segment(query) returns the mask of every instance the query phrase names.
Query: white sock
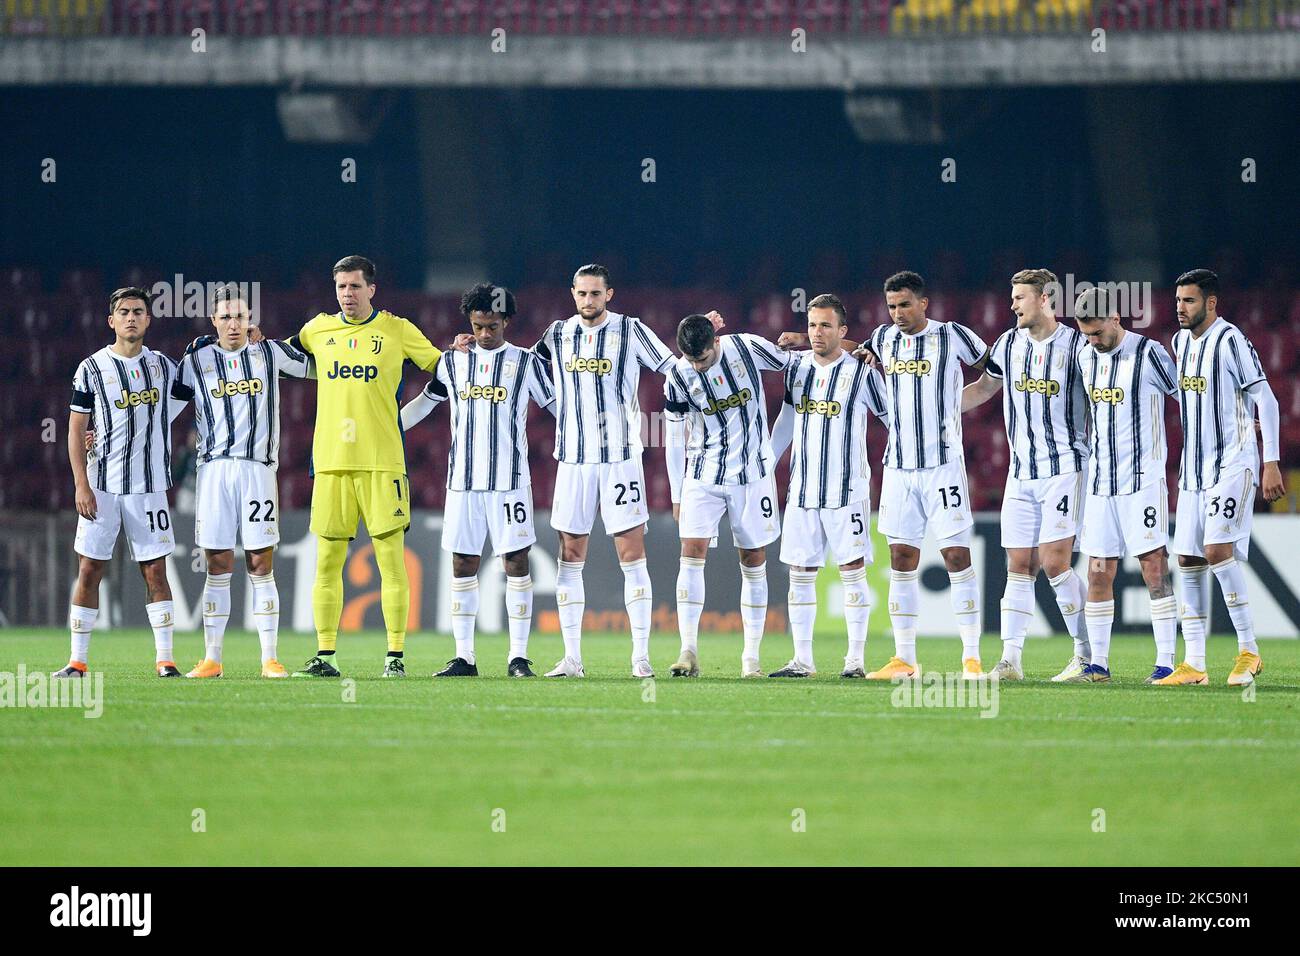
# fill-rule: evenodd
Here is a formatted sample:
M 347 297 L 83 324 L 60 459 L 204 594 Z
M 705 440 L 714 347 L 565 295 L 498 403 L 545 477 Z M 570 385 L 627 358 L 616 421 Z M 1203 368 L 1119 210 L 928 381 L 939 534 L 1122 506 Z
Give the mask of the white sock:
M 766 575 L 766 566 L 764 562 L 756 567 L 747 567 L 741 564 L 741 613 L 744 636 L 743 658 L 758 659 L 767 616 L 768 602 L 768 585 Z
M 206 577 L 205 586 L 203 593 L 203 624 L 206 658 L 217 663 L 222 663 L 223 644 L 224 636 L 231 610 L 231 596 L 230 589 L 232 573 L 216 574 L 209 572 Z
M 624 596 L 632 638 L 632 661 L 649 657 L 649 643 L 653 605 L 651 580 L 648 572 L 646 558 L 620 564 L 624 575 Z
M 866 582 L 866 567 L 841 572 L 841 580 L 844 591 L 844 613 L 848 634 L 848 659 L 859 663 L 864 662 L 869 618 L 871 611 L 871 593 Z
M 1149 598 L 1151 616 L 1157 651 L 1156 666 L 1173 668 L 1176 651 L 1177 619 L 1177 600 L 1172 594 L 1162 598 Z
M 1209 569 L 1207 564 L 1193 567 L 1180 568 L 1180 579 L 1182 595 L 1181 608 L 1181 624 L 1185 646 L 1185 659 L 1190 666 L 1201 671 L 1206 671 L 1206 643 L 1209 600 Z
M 1074 654 L 1087 662 L 1090 658 L 1090 653 L 1084 608 L 1086 601 L 1085 584 L 1072 568 L 1067 568 L 1063 573 L 1049 580 L 1055 592 L 1057 603 L 1065 622 L 1068 631 L 1074 642 Z
M 1003 643 L 1002 658 L 1017 667 L 1021 666 L 1023 648 L 1026 634 L 1033 615 L 1034 589 L 1034 579 L 1029 575 L 1009 571 L 1001 605 L 1001 636 Z
M 566 656 L 581 664 L 581 638 L 583 618 L 585 611 L 585 593 L 582 575 L 585 561 L 571 562 L 559 561 L 556 585 L 556 599 Z
M 277 588 L 273 571 L 263 575 L 249 574 L 249 579 L 252 590 L 254 605 L 254 617 L 259 639 L 262 664 L 277 658 L 278 629 L 280 614 Z
M 916 666 L 916 641 L 919 595 L 919 570 L 911 571 L 892 570 L 889 594 L 889 609 L 897 657 L 912 666 Z
M 978 584 L 973 566 L 962 571 L 949 573 L 951 588 L 951 599 L 958 625 L 958 630 L 963 646 L 963 658 L 980 658 L 980 636 L 981 628 Z
M 527 649 L 533 612 L 534 591 L 531 576 L 527 574 L 521 577 L 506 577 L 506 602 L 510 643 L 507 663 L 516 658 L 527 658 Z
M 71 640 L 70 661 L 85 665 L 88 661 L 88 652 L 91 636 L 98 613 L 98 608 L 88 608 L 76 605 L 70 605 L 69 625 Z
M 146 608 L 148 619 L 153 630 L 157 662 L 169 661 L 174 663 L 173 649 L 174 603 L 170 600 L 147 603 Z
M 1249 606 L 1247 584 L 1243 570 L 1235 558 L 1230 558 L 1218 564 L 1212 565 L 1211 569 L 1219 583 L 1232 622 L 1238 637 L 1239 650 L 1258 654 L 1259 650 L 1255 638 Z
M 816 587 L 817 571 L 803 571 L 791 568 L 789 572 L 788 615 L 793 641 L 795 659 L 811 669 L 814 665 L 813 654 L 813 633 L 816 616 Z
M 677 611 L 682 652 L 689 650 L 698 653 L 698 624 L 702 611 L 705 595 L 705 584 L 704 573 L 705 559 L 681 556 L 676 589 L 677 599 Z
M 1098 602 L 1087 601 L 1085 606 L 1092 664 L 1108 669 L 1108 658 L 1114 614 L 1114 600 Z
M 451 614 L 456 656 L 463 659 L 469 664 L 475 664 L 474 643 L 476 618 L 479 605 L 479 587 L 477 575 L 469 577 L 453 577 L 451 583 L 452 597 Z

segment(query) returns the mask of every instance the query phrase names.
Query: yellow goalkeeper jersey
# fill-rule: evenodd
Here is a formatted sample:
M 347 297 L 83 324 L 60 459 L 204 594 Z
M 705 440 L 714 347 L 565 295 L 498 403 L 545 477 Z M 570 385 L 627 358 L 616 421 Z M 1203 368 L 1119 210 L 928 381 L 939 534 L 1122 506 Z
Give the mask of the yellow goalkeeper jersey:
M 313 441 L 312 464 L 314 472 L 365 471 L 407 473 L 400 420 L 400 401 L 405 360 L 433 373 L 442 354 L 412 322 L 382 310 L 374 310 L 366 320 L 350 320 L 341 313 L 319 314 L 306 323 L 294 340 L 314 357 L 318 382 L 316 420 Z

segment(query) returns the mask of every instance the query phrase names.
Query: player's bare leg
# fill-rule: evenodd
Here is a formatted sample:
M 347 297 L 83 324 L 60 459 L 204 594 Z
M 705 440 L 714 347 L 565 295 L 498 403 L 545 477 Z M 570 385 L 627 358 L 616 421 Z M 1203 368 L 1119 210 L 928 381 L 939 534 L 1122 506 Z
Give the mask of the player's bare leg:
M 639 525 L 614 535 L 614 542 L 624 576 L 624 598 L 630 626 L 632 642 L 631 660 L 633 677 L 642 679 L 654 676 L 649 657 L 649 643 L 653 606 L 652 585 L 647 567 L 644 541 L 645 525 Z
M 89 644 L 99 608 L 99 589 L 109 561 L 93 559 L 79 554 L 78 574 L 73 590 L 69 621 L 71 645 L 69 663 L 61 670 L 54 672 L 53 676 L 63 678 L 75 678 L 84 676 L 87 668 Z
M 506 577 L 506 604 L 510 644 L 507 662 L 507 674 L 511 677 L 536 677 L 530 666 L 532 662 L 526 657 L 533 613 L 533 584 L 530 574 L 529 547 L 517 551 L 508 553 L 502 559 Z
M 1091 661 L 1079 674 L 1063 681 L 1069 683 L 1100 683 L 1109 682 L 1111 678 L 1108 661 L 1114 614 L 1113 584 L 1118 568 L 1118 557 L 1089 557 L 1087 602 L 1085 609 L 1091 654 Z
M 710 539 L 698 538 L 683 538 L 681 544 L 681 560 L 676 591 L 677 612 L 681 645 L 679 657 L 669 670 L 673 677 L 699 677 L 698 644 L 698 627 L 704 601 L 705 589 L 704 568 Z
M 451 610 L 453 635 L 455 642 L 455 655 L 444 668 L 432 675 L 436 677 L 471 677 L 478 676 L 474 646 L 476 619 L 479 606 L 478 574 L 482 556 L 456 553 L 452 558 L 452 599 Z
M 198 679 L 219 678 L 223 673 L 223 642 L 231 610 L 231 583 L 234 565 L 234 550 L 218 550 L 206 549 L 205 554 L 207 570 L 202 600 L 202 622 L 204 637 L 205 656 L 185 677 Z
M 1156 663 L 1152 673 L 1144 682 L 1151 684 L 1170 676 L 1173 672 L 1176 648 L 1177 607 L 1166 549 L 1162 547 L 1138 556 L 1144 580 L 1148 588 L 1152 623 L 1157 652 Z
M 146 610 L 154 636 L 156 656 L 155 668 L 159 677 L 181 677 L 181 672 L 175 667 L 173 650 L 174 610 L 172 594 L 166 573 L 166 559 L 162 557 L 139 563 L 147 593 Z
M 556 601 L 566 655 L 545 677 L 585 677 L 581 656 L 581 638 L 583 618 L 585 611 L 585 594 L 582 574 L 587 552 L 589 535 L 559 531 L 560 552 L 556 586 Z
M 891 578 L 889 593 L 889 610 L 895 645 L 895 654 L 885 666 L 868 674 L 867 679 L 890 680 L 898 678 L 918 676 L 920 671 L 916 656 L 916 638 L 919 600 L 919 570 L 920 551 L 918 546 L 910 543 L 890 541 Z
M 980 659 L 980 620 L 979 587 L 971 561 L 970 550 L 967 546 L 956 545 L 940 549 L 951 583 L 951 599 L 963 648 L 963 679 L 976 679 L 984 676 Z

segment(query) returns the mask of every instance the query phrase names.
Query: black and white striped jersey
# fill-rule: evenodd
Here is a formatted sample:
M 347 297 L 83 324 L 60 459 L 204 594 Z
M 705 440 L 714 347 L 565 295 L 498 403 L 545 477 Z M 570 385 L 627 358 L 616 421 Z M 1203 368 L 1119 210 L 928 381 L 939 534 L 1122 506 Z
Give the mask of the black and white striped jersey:
M 936 467 L 963 458 L 961 413 L 962 365 L 975 365 L 986 355 L 987 347 L 977 334 L 961 324 L 930 320 L 920 332 L 910 336 L 890 322 L 876 329 L 870 337 L 870 347 L 880 359 L 890 417 L 889 436 L 883 463 L 887 468 L 918 469 Z
M 665 415 L 671 419 L 688 421 L 689 436 L 686 451 L 686 474 L 709 484 L 748 484 L 770 474 L 774 466 L 761 372 L 786 370 L 794 356 L 779 349 L 772 343 L 748 332 L 718 336 L 718 360 L 707 371 L 696 371 L 685 357 L 676 359 L 667 372 L 665 384 Z
M 311 357 L 289 343 L 277 340 L 264 340 L 256 344 L 250 343 L 235 351 L 228 351 L 215 343 L 202 346 L 181 359 L 177 381 L 193 391 L 198 434 L 197 449 L 199 465 L 220 458 L 240 458 L 259 462 L 273 468 L 277 468 L 280 439 L 280 376 L 306 378 L 310 369 Z
M 652 331 L 636 317 L 609 312 L 597 327 L 587 327 L 577 315 L 552 323 L 532 350 L 548 363 L 557 401 L 557 428 L 554 456 L 557 461 L 573 464 L 622 462 L 643 452 L 638 392 L 641 367 L 660 373 L 675 359 L 673 354 Z
M 870 486 L 870 469 L 867 451 L 868 420 L 871 412 L 887 422 L 886 387 L 880 372 L 846 353 L 827 365 L 819 365 L 811 351 L 795 353 L 785 373 L 785 401 L 795 414 L 787 501 L 804 509 L 838 509 L 867 499 Z
M 450 401 L 452 441 L 448 459 L 447 489 L 461 491 L 512 491 L 531 484 L 527 430 L 528 398 L 544 409 L 556 399 L 543 359 L 533 352 L 508 343 L 489 351 L 474 345 L 468 353 L 446 351 L 423 393 L 434 402 Z
M 1078 330 L 1059 323 L 1055 333 L 1041 341 L 1034 340 L 1026 330 L 1011 328 L 995 340 L 986 369 L 989 375 L 1002 381 L 1003 411 L 1010 453 L 1011 476 L 1018 480 L 1028 480 L 1080 472 L 1086 468 L 1088 453 L 1088 400 L 1077 359 L 1087 340 Z
M 1088 344 L 1079 353 L 1079 362 L 1089 400 L 1092 444 L 1088 486 L 1091 493 L 1105 497 L 1136 493 L 1148 483 L 1164 479 L 1167 448 L 1163 411 L 1164 399 L 1176 391 L 1175 368 L 1168 352 L 1157 342 L 1133 331 L 1126 331 L 1118 345 L 1111 352 L 1100 352 Z
M 167 491 L 171 484 L 170 425 L 173 411 L 187 403 L 183 393 L 173 394 L 177 376 L 177 365 L 169 358 L 144 346 L 135 358 L 125 358 L 106 346 L 82 361 L 74 374 L 71 410 L 90 414 L 90 427 L 95 433 L 95 444 L 87 459 L 88 478 L 95 489 L 116 494 L 136 494 Z
M 1178 330 L 1173 339 L 1183 435 L 1183 446 L 1180 464 L 1180 487 L 1185 490 L 1206 490 L 1218 484 L 1222 477 L 1246 468 L 1259 475 L 1259 456 L 1254 426 L 1255 401 L 1245 390 L 1266 378 L 1259 356 L 1241 329 L 1220 317 L 1197 339 L 1188 330 Z

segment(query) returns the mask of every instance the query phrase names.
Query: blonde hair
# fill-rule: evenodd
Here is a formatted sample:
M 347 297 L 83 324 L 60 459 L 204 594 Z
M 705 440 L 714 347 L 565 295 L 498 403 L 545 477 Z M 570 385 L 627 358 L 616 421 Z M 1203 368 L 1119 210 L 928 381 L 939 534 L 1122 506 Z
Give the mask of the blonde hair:
M 1039 295 L 1043 294 L 1046 285 L 1060 285 L 1057 276 L 1046 268 L 1021 269 L 1011 277 L 1010 284 L 1027 284 L 1035 287 Z

